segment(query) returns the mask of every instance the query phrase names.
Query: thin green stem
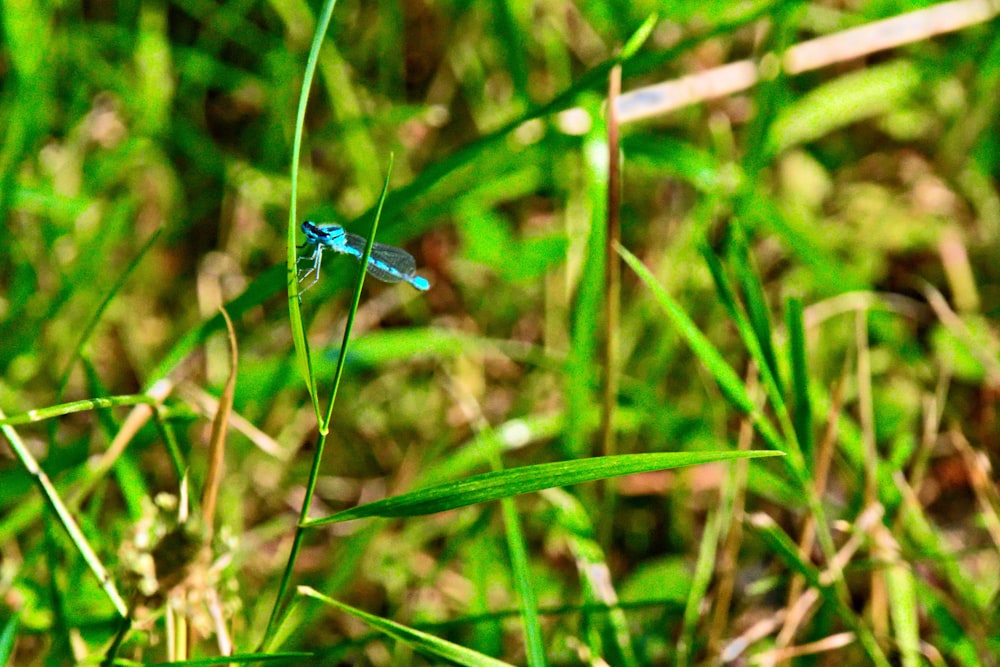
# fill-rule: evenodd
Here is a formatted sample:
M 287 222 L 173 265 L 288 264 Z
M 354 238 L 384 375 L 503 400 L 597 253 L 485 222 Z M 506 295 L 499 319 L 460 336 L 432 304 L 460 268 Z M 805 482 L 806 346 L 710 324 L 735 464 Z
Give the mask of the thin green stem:
M 353 325 L 359 305 L 365 277 L 383 207 L 388 191 L 389 181 L 395 155 L 391 153 L 385 181 L 363 256 L 360 263 L 358 277 L 344 332 L 326 415 L 319 423 L 319 436 L 314 454 L 292 546 L 280 584 L 278 592 L 262 645 L 265 651 L 271 638 L 282 602 L 286 595 L 297 558 L 307 529 L 308 514 L 313 498 L 334 407 L 347 356 L 348 345 Z M 308 380 L 311 387 L 315 387 L 315 381 L 310 373 Z M 311 370 L 311 360 L 308 365 Z
M 298 175 L 307 104 L 319 57 L 319 52 L 330 23 L 337 0 L 326 0 L 323 5 L 310 48 L 298 104 L 290 174 L 291 190 L 289 216 L 287 231 L 286 271 L 289 311 L 295 353 L 300 372 L 305 379 L 316 416 L 320 418 L 318 399 L 303 324 L 297 282 L 296 243 Z M 302 539 L 302 531 L 300 527 L 296 533 L 290 553 L 260 646 L 266 650 L 271 641 L 282 604 L 287 592 Z M 310 476 L 311 481 L 315 479 L 325 439 L 321 433 Z M 302 512 L 307 512 L 308 502 L 303 501 Z

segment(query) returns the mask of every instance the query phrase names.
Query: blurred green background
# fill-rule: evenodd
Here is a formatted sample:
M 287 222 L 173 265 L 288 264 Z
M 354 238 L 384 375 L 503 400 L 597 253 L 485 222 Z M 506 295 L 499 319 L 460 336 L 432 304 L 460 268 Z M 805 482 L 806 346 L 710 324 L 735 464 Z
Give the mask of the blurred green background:
M 220 596 L 238 648 L 251 651 L 266 625 L 307 475 L 316 419 L 293 358 L 285 285 L 291 149 L 302 76 L 320 5 L 292 0 L 27 2 L 0 1 L 0 407 L 8 416 L 77 399 L 141 393 L 166 376 L 174 382 L 160 425 L 147 424 L 73 513 L 120 583 L 140 542 L 178 492 L 178 460 L 197 484 L 205 477 L 207 433 L 230 365 L 219 305 L 235 320 L 239 369 L 220 505 Z M 336 6 L 309 101 L 298 195 L 298 217 L 336 223 L 366 235 L 392 152 L 396 159 L 378 239 L 410 250 L 431 291 L 367 281 L 315 500 L 317 515 L 488 469 L 481 443 L 495 442 L 509 467 L 599 454 L 606 150 L 604 103 L 611 60 L 646 19 L 658 12 L 650 38 L 622 64 L 625 93 L 929 6 L 928 2 L 450 2 L 341 0 Z M 888 540 L 917 579 L 912 612 L 926 659 L 936 664 L 988 664 L 1000 646 L 995 607 L 1000 566 L 995 487 L 988 468 L 1000 445 L 998 120 L 1000 44 L 995 20 L 971 20 L 969 27 L 794 76 L 774 75 L 752 88 L 622 126 L 622 244 L 640 257 L 739 374 L 747 375 L 749 358 L 703 255 L 713 251 L 732 273 L 753 272 L 785 374 L 789 298 L 803 303 L 812 427 L 804 445 L 811 465 L 826 441 L 833 457 L 822 497 L 829 519 L 850 524 L 877 498 Z M 622 479 L 609 505 L 595 484 L 567 489 L 604 551 L 599 558 L 626 609 L 631 642 L 614 641 L 585 612 L 573 514 L 550 495 L 519 498 L 551 664 L 595 664 L 603 635 L 608 664 L 716 664 L 725 642 L 783 607 L 796 569 L 753 531 L 728 543 L 744 524 L 730 468 L 703 467 Z M 297 579 L 343 601 L 511 662 L 524 662 L 503 536 L 493 504 L 430 517 L 318 531 L 300 558 Z M 110 606 L 41 501 L 31 476 L 0 446 L 0 623 L 20 612 L 12 664 L 58 664 L 100 653 L 113 632 Z M 626 270 L 621 284 L 620 375 L 615 430 L 620 453 L 730 449 L 738 443 L 739 419 L 640 281 Z M 128 412 L 116 407 L 18 428 L 60 491 L 71 497 L 92 458 L 107 450 Z M 323 651 L 324 664 L 431 664 L 323 607 L 292 617 L 282 635 L 285 647 Z M 327 256 L 321 281 L 302 298 L 305 325 L 321 386 L 331 381 L 356 263 Z M 750 465 L 746 512 L 766 512 L 797 540 L 807 508 L 780 460 Z M 888 605 L 869 576 L 888 557 L 869 543 L 847 576 L 858 624 L 871 624 L 888 654 L 910 664 L 916 653 L 877 621 Z M 712 577 L 705 608 L 692 612 L 691 586 L 712 529 L 731 560 L 732 601 L 713 616 L 720 594 Z M 132 659 L 164 659 L 156 599 L 119 654 Z M 793 643 L 807 644 L 853 628 L 829 599 L 800 628 Z M 820 651 L 815 664 L 866 664 L 867 654 L 853 643 Z M 866 437 L 878 451 L 876 496 L 865 494 Z M 212 624 L 204 618 L 196 655 L 212 655 Z M 770 633 L 743 657 L 780 646 Z

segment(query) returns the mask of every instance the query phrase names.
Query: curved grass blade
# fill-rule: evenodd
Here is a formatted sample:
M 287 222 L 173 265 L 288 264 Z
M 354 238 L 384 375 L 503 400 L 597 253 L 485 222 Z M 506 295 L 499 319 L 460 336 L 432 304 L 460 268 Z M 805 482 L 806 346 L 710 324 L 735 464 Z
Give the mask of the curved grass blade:
M 791 147 L 816 140 L 835 130 L 868 118 L 875 117 L 902 106 L 918 90 L 922 80 L 920 67 L 911 60 L 901 58 L 889 62 L 870 66 L 860 70 L 851 72 L 818 87 L 782 109 L 768 128 L 766 150 L 768 155 L 775 155 Z
M 655 12 L 648 16 L 642 24 L 633 33 L 624 44 L 618 56 L 619 62 L 633 57 L 649 38 L 659 19 L 659 14 Z
M 742 293 L 756 343 L 754 353 L 756 357 L 759 353 L 758 363 L 769 370 L 766 380 L 774 385 L 773 391 L 769 394 L 776 403 L 774 409 L 782 412 L 786 411 L 783 403 L 785 390 L 773 343 L 773 330 L 763 287 L 758 274 L 752 266 L 746 233 L 741 224 L 737 222 L 730 226 L 731 231 L 729 252 Z
M 211 538 L 214 530 L 215 509 L 222 478 L 222 470 L 225 454 L 226 433 L 232 411 L 238 370 L 238 349 L 236 335 L 231 321 L 224 308 L 219 308 L 226 321 L 230 356 L 230 371 L 219 399 L 217 411 L 212 421 L 211 436 L 209 442 L 209 466 L 205 477 L 202 496 L 202 517 L 207 540 Z
M 510 664 L 420 631 L 368 613 L 340 602 L 322 594 L 309 586 L 300 586 L 297 590 L 298 599 L 311 598 L 349 614 L 393 638 L 406 644 L 423 655 L 452 662 L 457 664 L 478 667 L 510 667 Z
M 448 482 L 417 491 L 360 506 L 323 518 L 305 522 L 305 527 L 314 527 L 368 517 L 404 517 L 425 515 L 536 491 L 642 472 L 669 469 L 718 461 L 779 456 L 783 453 L 774 451 L 681 452 L 636 454 L 600 457 L 527 466 L 505 471 L 486 473 L 455 482 Z
M 296 244 L 298 175 L 307 104 L 319 57 L 319 52 L 330 23 L 337 0 L 324 0 L 309 51 L 297 108 L 290 179 L 291 184 L 289 218 L 286 233 L 286 258 L 285 277 L 288 294 L 289 317 L 296 360 L 300 374 L 306 383 L 317 419 L 322 424 L 315 381 L 311 366 L 311 361 L 305 337 L 299 298 Z M 297 530 L 260 646 L 266 650 L 271 640 L 278 616 L 287 592 L 298 551 L 301 546 L 301 530 Z M 318 466 L 324 437 L 321 431 L 320 442 L 314 457 L 312 479 Z M 309 505 L 308 501 L 303 501 L 303 513 Z
M 298 174 L 301 157 L 302 142 L 308 98 L 318 63 L 320 48 L 329 26 L 337 0 L 326 0 L 323 5 L 310 48 L 304 73 L 297 109 L 290 177 L 290 199 L 289 216 L 286 234 L 286 280 L 291 328 L 297 364 L 301 375 L 306 382 L 317 418 L 321 419 L 316 388 L 302 320 L 298 288 L 296 246 Z
M 365 277 L 371 271 L 367 268 L 375 245 L 374 240 L 388 191 L 389 181 L 394 161 L 394 154 L 390 153 L 389 162 L 383 188 L 367 242 L 361 257 L 357 282 L 350 308 L 347 315 L 340 353 L 335 371 L 332 390 L 326 416 L 319 424 L 320 432 L 324 437 L 328 432 L 333 408 L 347 358 L 349 340 L 356 314 L 360 304 L 360 300 Z M 322 454 L 319 448 L 317 454 Z

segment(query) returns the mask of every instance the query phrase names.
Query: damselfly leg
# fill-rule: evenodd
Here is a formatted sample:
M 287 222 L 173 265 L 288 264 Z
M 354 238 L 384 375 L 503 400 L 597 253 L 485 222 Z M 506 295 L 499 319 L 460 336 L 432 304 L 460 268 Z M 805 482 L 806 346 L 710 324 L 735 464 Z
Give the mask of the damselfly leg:
M 300 295 L 315 285 L 319 281 L 322 256 L 324 247 L 318 244 L 311 255 L 304 255 L 297 258 L 296 262 L 297 268 L 303 261 L 312 263 L 310 267 L 298 269 L 297 274 L 297 279 L 300 284 L 311 274 L 313 274 L 313 279 L 309 284 L 299 290 Z

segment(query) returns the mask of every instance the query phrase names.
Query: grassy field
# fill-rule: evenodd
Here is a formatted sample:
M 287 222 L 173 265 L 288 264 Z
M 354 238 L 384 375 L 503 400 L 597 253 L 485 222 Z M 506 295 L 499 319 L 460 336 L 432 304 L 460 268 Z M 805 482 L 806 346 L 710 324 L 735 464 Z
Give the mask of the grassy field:
M 1000 35 L 992 2 L 541 2 L 113 2 L 59 3 L 0 0 L 0 665 L 122 664 L 537 665 L 996 665 L 1000 660 L 1000 497 L 992 469 L 1000 455 Z M 303 219 L 332 224 L 411 253 L 428 291 L 366 277 L 358 261 L 327 248 L 315 285 Z

